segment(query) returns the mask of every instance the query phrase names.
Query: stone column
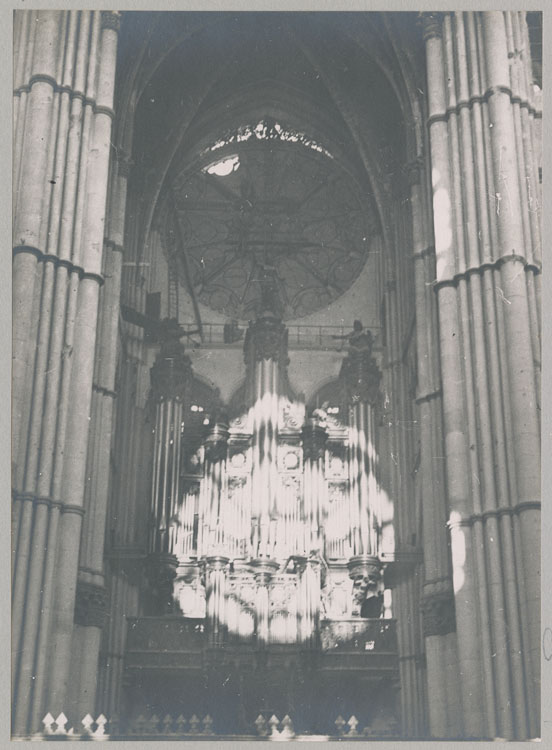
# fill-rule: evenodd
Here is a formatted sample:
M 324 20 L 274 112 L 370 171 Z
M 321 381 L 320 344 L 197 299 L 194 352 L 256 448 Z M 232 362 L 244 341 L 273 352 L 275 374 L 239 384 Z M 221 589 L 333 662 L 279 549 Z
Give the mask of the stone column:
M 100 652 L 100 664 L 98 684 L 97 711 L 108 717 L 120 713 L 127 628 L 126 617 L 137 615 L 140 610 L 139 590 L 142 586 L 147 569 L 145 551 L 128 547 L 110 551 L 107 568 L 110 578 L 108 607 L 109 615 L 102 633 L 102 640 Z
M 540 114 L 535 109 L 532 89 L 525 85 L 530 59 L 528 53 L 521 59 L 523 42 L 518 33 L 525 26 L 524 14 L 512 12 L 488 12 L 480 14 L 486 50 L 489 119 L 493 124 L 491 135 L 492 160 L 495 189 L 505 201 L 502 212 L 495 213 L 498 232 L 498 245 L 495 255 L 499 273 L 497 277 L 508 304 L 503 304 L 505 348 L 501 360 L 509 381 L 509 436 L 513 449 L 515 470 L 510 477 L 511 506 L 513 513 L 499 514 L 495 527 L 503 537 L 509 567 L 504 572 L 504 585 L 511 638 L 509 655 L 514 673 L 515 736 L 537 736 L 540 699 L 540 423 L 538 407 L 540 396 L 537 391 L 540 356 L 535 288 L 541 268 L 540 225 L 538 206 L 532 204 L 527 190 L 535 181 L 535 169 L 529 144 L 535 140 L 532 120 Z M 527 713 L 522 709 L 524 696 L 523 673 L 524 666 L 527 683 Z M 519 653 L 521 645 L 531 655 L 531 664 L 525 664 Z M 526 614 L 526 623 L 518 621 L 519 614 Z M 514 560 L 518 554 L 522 565 L 516 566 Z M 495 567 L 497 574 L 500 564 L 497 560 Z
M 17 122 L 15 180 L 13 316 L 14 334 L 14 517 L 13 642 L 14 733 L 36 729 L 45 710 L 66 710 L 66 693 L 73 626 L 73 611 L 82 517 L 99 291 L 103 278 L 103 244 L 119 14 L 108 12 L 29 11 L 20 28 L 33 58 L 21 48 L 17 64 Z M 48 709 L 44 705 L 44 694 L 49 695 Z
M 424 577 L 422 610 L 427 669 L 428 701 L 430 732 L 435 737 L 458 737 L 461 731 L 460 720 L 461 700 L 456 677 L 457 660 L 452 572 L 446 527 L 447 519 L 444 464 L 441 458 L 443 442 L 442 429 L 442 394 L 440 378 L 436 300 L 432 285 L 435 275 L 435 251 L 429 202 L 431 198 L 423 159 L 419 159 L 409 165 L 410 202 L 412 222 L 416 316 L 417 380 L 416 400 L 420 429 L 420 468 L 418 475 L 421 481 Z M 425 34 L 432 33 L 432 27 L 428 24 Z
M 250 407 L 253 434 L 252 453 L 252 496 L 253 554 L 259 557 L 268 557 L 272 555 L 275 541 L 278 482 L 277 469 L 277 432 L 281 371 L 287 364 L 287 329 L 281 321 L 272 315 L 266 314 L 249 325 L 244 344 L 244 356 L 247 368 L 247 396 Z
M 416 415 L 411 386 L 414 374 L 413 357 L 415 346 L 412 340 L 415 306 L 411 261 L 404 251 L 412 243 L 412 219 L 410 207 L 402 185 L 398 184 L 393 221 L 393 242 L 382 255 L 383 298 L 385 341 L 382 368 L 382 399 L 380 435 L 380 462 L 385 461 L 387 471 L 385 491 L 392 501 L 393 541 L 392 547 L 387 541 L 387 549 L 392 549 L 394 561 L 386 570 L 386 578 L 392 591 L 392 610 L 397 622 L 401 692 L 401 721 L 403 735 L 408 737 L 425 735 L 427 703 L 425 691 L 426 677 L 423 643 L 418 621 L 412 621 L 411 612 L 420 610 L 421 547 L 413 535 L 418 532 L 419 512 L 416 506 L 415 455 Z M 412 429 L 405 429 L 405 424 L 412 425 Z M 393 574 L 400 571 L 400 577 Z
M 95 600 L 106 598 L 103 553 L 111 467 L 112 436 L 114 420 L 115 384 L 119 322 L 124 223 L 128 161 L 122 155 L 112 163 L 107 220 L 108 231 L 104 246 L 104 276 L 106 280 L 101 291 L 91 413 L 90 438 L 87 459 L 85 498 L 85 511 L 79 556 L 79 569 L 77 585 L 77 601 L 75 612 L 88 610 L 78 606 L 81 587 L 86 599 L 91 586 L 97 588 Z M 95 615 L 88 621 L 86 616 L 75 617 L 74 641 L 71 670 L 71 693 L 75 702 L 74 714 L 78 722 L 88 713 L 94 715 L 98 672 L 97 666 L 103 620 Z M 91 666 L 83 670 L 81 655 L 86 653 Z
M 87 713 L 93 713 L 95 707 L 99 654 L 102 631 L 108 616 L 108 598 L 106 589 L 103 584 L 88 582 L 81 578 L 77 583 L 75 601 L 73 641 L 69 679 L 70 689 L 68 693 L 66 714 L 70 720 L 78 724 Z
M 538 237 L 529 220 L 525 185 L 530 184 L 532 168 L 522 141 L 533 136 L 530 118 L 520 118 L 519 108 L 536 115 L 529 91 L 518 88 L 519 73 L 528 63 L 515 54 L 513 28 L 521 29 L 521 14 L 499 11 L 484 13 L 450 13 L 428 16 L 426 22 L 426 50 L 436 258 L 435 286 L 438 301 L 449 521 L 451 533 L 457 635 L 465 735 L 523 739 L 536 736 L 538 724 L 538 646 L 538 593 L 539 429 L 535 351 L 535 277 L 540 271 Z
M 119 335 L 118 392 L 112 442 L 112 461 L 114 467 L 132 467 L 132 471 L 118 470 L 111 475 L 112 483 L 108 516 L 110 525 L 106 540 L 106 575 L 108 579 L 110 617 L 102 639 L 97 710 L 108 716 L 121 711 L 123 668 L 127 628 L 126 616 L 138 616 L 144 607 L 143 594 L 146 574 L 155 572 L 146 564 L 151 500 L 151 461 L 154 454 L 155 404 L 149 396 L 150 374 L 147 350 L 144 346 L 144 332 L 142 328 L 119 318 L 118 327 Z M 125 253 L 121 271 L 121 299 L 128 307 L 144 312 L 146 286 L 141 275 L 143 268 L 131 260 L 133 244 L 129 239 L 133 226 L 132 221 L 126 226 L 124 244 Z M 117 244 L 122 238 L 124 215 L 117 199 L 123 199 L 119 192 L 110 205 L 110 240 Z M 128 151 L 123 151 L 119 143 L 117 147 L 119 181 L 123 174 L 130 186 L 131 172 Z

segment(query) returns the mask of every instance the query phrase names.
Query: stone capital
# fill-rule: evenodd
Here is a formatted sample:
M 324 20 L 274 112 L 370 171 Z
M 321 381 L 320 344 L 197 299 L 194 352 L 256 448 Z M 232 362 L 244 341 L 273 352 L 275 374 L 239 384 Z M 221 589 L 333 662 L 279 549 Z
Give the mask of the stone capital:
M 120 28 L 121 12 L 117 11 L 101 11 L 101 27 L 104 28 L 113 30 L 118 32 Z
M 455 608 L 454 595 L 453 590 L 438 592 L 424 595 L 422 602 L 422 613 L 423 631 L 424 637 L 435 635 L 444 635 L 456 630 Z
M 431 38 L 441 38 L 442 34 L 442 23 L 445 12 L 429 11 L 419 13 L 419 21 L 423 31 L 423 38 L 425 43 Z
M 74 614 L 74 622 L 79 625 L 103 628 L 108 612 L 108 599 L 105 587 L 87 582 L 79 581 L 77 583 Z

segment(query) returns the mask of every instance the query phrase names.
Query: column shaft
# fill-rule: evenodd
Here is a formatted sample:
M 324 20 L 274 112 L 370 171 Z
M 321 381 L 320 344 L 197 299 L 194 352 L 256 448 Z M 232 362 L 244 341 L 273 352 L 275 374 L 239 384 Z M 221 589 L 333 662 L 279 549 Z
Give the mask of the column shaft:
M 83 498 L 97 313 L 98 289 L 102 281 L 101 264 L 117 36 L 116 28 L 102 26 L 99 12 L 32 11 L 20 23 L 20 41 L 27 39 L 33 54 L 18 58 L 16 84 L 22 106 L 17 107 L 18 129 L 23 135 L 16 143 L 15 181 L 17 186 L 14 223 L 14 395 L 15 523 L 13 632 L 16 639 L 14 667 L 14 732 L 24 732 L 41 718 L 45 692 L 63 709 L 64 674 L 70 651 L 73 606 Z M 77 192 L 87 215 L 87 227 L 82 228 L 83 218 L 73 216 Z M 93 140 L 89 144 L 83 111 L 84 96 Z M 96 162 L 90 181 L 86 182 L 88 160 Z M 49 667 L 46 650 L 52 655 Z
M 265 314 L 249 325 L 244 345 L 244 356 L 247 368 L 247 380 L 246 391 L 248 396 L 253 436 L 252 455 L 253 460 L 252 487 L 253 554 L 259 557 L 269 557 L 273 555 L 276 542 L 278 477 L 277 460 L 277 439 L 280 387 L 280 372 L 287 364 L 287 330 L 281 321 L 272 314 Z
M 91 414 L 91 440 L 88 447 L 87 464 L 87 480 L 85 496 L 85 513 L 80 547 L 78 586 L 98 586 L 98 596 L 105 597 L 104 565 L 103 560 L 111 460 L 110 462 L 115 392 L 115 378 L 119 316 L 122 257 L 122 230 L 126 190 L 126 177 L 119 174 L 119 162 L 115 165 L 111 175 L 109 237 L 105 244 L 103 273 L 106 279 L 101 295 Z M 88 668 L 77 670 L 76 665 L 71 667 L 71 695 L 75 695 L 75 715 L 80 718 L 88 713 L 94 714 L 97 689 L 99 651 L 104 617 L 90 618 L 87 613 L 75 631 L 78 642 L 73 649 L 73 663 L 77 654 L 86 653 L 89 664 Z
M 458 704 L 461 698 L 453 674 L 457 662 L 456 639 L 454 628 L 452 578 L 445 526 L 447 518 L 442 461 L 436 458 L 442 450 L 442 413 L 441 386 L 438 371 L 438 353 L 435 346 L 430 344 L 432 332 L 436 335 L 434 294 L 428 288 L 435 274 L 435 256 L 430 239 L 433 233 L 426 228 L 420 164 L 413 164 L 411 171 L 410 203 L 412 214 L 415 281 L 416 327 L 418 375 L 417 390 L 418 415 L 420 427 L 420 467 L 421 481 L 424 569 L 424 598 L 421 609 L 424 615 L 430 731 L 435 737 L 458 736 L 460 730 Z M 428 623 L 426 614 L 435 606 L 449 608 L 450 616 Z
M 539 232 L 529 207 L 532 164 L 526 144 L 532 130 L 520 113 L 532 111 L 526 88 L 527 71 L 514 50 L 523 37 L 518 14 L 492 12 L 448 14 L 425 23 L 436 252 L 436 285 L 439 310 L 449 517 L 451 529 L 458 641 L 462 678 L 464 734 L 522 739 L 536 734 L 532 693 L 538 682 L 527 639 L 537 644 L 538 595 L 536 591 L 538 543 L 538 511 L 539 439 L 537 385 L 538 328 L 533 280 Z M 529 550 L 514 529 L 523 524 L 524 508 L 529 508 L 531 545 Z M 475 663 L 482 665 L 482 677 L 473 679 Z

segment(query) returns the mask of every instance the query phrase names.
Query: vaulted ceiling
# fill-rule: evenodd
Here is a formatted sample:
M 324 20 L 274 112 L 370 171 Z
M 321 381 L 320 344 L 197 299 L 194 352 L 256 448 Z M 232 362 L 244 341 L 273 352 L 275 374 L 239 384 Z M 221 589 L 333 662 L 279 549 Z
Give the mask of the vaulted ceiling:
M 153 225 L 163 226 L 167 254 L 183 242 L 193 247 L 178 273 L 193 286 L 201 302 L 232 317 L 246 318 L 258 302 L 267 243 L 271 243 L 284 317 L 299 317 L 326 305 L 343 293 L 358 275 L 366 259 L 366 238 L 391 224 L 388 205 L 409 161 L 421 146 L 416 142 L 415 79 L 420 76 L 420 60 L 409 57 L 410 46 L 403 33 L 418 33 L 411 17 L 396 22 L 379 13 L 165 13 L 130 13 L 123 22 L 119 55 L 118 113 L 116 137 L 117 146 L 132 157 L 129 216 L 138 258 Z M 276 123 L 282 132 L 295 133 L 319 146 L 318 152 L 299 143 L 250 141 L 238 144 L 230 140 L 234 134 L 262 123 Z M 206 172 L 210 163 L 227 156 L 237 157 L 240 168 L 225 176 Z M 224 145 L 217 154 L 210 153 L 216 143 Z M 332 204 L 344 209 L 330 212 Z

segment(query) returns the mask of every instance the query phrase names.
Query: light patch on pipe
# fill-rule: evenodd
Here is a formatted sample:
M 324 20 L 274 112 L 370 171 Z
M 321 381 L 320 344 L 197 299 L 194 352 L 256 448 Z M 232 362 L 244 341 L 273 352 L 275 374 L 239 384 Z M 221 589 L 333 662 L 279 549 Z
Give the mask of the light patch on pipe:
M 436 257 L 436 278 L 439 280 L 445 275 L 449 262 L 453 236 L 452 230 L 451 213 L 451 203 L 448 191 L 443 188 L 439 188 L 435 190 L 433 198 L 434 212 L 434 226 Z
M 383 611 L 384 609 L 383 615 L 384 619 L 392 619 L 393 615 L 392 606 L 392 590 L 388 588 L 384 590 L 383 597 Z
M 465 538 L 463 529 L 460 525 L 461 517 L 457 511 L 452 511 L 450 515 L 449 525 L 451 536 L 451 547 L 453 571 L 453 587 L 455 595 L 461 590 L 465 581 L 465 573 L 464 569 L 466 560 L 466 549 Z

